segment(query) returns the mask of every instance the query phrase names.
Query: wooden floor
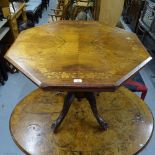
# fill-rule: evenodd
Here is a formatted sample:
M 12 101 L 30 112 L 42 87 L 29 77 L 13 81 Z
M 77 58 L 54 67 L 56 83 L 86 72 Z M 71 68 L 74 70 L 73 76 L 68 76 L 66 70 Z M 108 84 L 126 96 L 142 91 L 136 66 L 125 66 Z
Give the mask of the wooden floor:
M 10 128 L 12 136 L 15 142 L 19 147 L 22 150 L 28 154 L 35 155 L 131 155 L 142 149 L 150 138 L 153 130 L 153 119 L 152 114 L 144 102 L 138 97 L 123 87 L 115 92 L 108 92 L 100 93 L 100 95 L 96 96 L 99 113 L 103 116 L 109 125 L 109 129 L 105 131 L 101 130 L 92 113 L 87 100 L 84 99 L 80 102 L 75 99 L 74 100 L 67 116 L 59 128 L 56 134 L 52 133 L 51 126 L 52 122 L 56 119 L 61 111 L 64 99 L 65 93 L 54 92 L 37 89 L 24 99 L 15 107 L 10 120 Z

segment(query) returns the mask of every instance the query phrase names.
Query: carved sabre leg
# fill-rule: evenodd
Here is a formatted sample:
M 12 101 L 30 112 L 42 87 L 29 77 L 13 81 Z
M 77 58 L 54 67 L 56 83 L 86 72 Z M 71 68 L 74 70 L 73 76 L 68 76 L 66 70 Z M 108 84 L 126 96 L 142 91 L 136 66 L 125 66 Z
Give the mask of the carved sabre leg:
M 93 113 L 97 121 L 101 127 L 102 129 L 106 130 L 108 127 L 108 125 L 99 114 L 97 110 L 96 101 L 96 99 L 94 93 L 88 92 L 86 94 L 87 101 L 88 100 L 91 107 Z
M 74 98 L 74 94 L 72 92 L 68 92 L 68 93 L 65 98 L 63 108 L 59 116 L 56 121 L 52 124 L 51 128 L 52 128 L 55 133 L 57 129 L 60 125 L 64 119 L 68 112 L 71 105 L 72 101 Z

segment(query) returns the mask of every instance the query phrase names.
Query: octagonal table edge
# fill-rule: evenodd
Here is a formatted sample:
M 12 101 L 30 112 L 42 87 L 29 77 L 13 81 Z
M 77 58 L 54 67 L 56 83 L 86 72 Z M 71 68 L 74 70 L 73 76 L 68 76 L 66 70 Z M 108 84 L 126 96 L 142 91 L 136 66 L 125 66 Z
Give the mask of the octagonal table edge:
M 8 61 L 14 66 L 28 78 L 35 84 L 39 86 L 40 88 L 42 84 L 42 82 L 41 81 L 37 79 L 31 74 L 27 71 L 26 71 L 19 65 L 13 60 L 9 57 L 7 56 L 7 52 L 4 57 L 7 61 Z
M 131 77 L 139 71 L 148 63 L 152 60 L 152 58 L 150 55 L 148 58 L 141 63 L 135 68 L 129 72 L 129 73 L 124 76 L 119 80 L 116 82 L 115 87 L 119 87 L 121 85 Z
M 141 69 L 149 62 L 152 60 L 152 57 L 150 56 L 127 74 L 124 76 L 119 80 L 116 83 L 112 84 L 106 84 L 92 85 L 92 86 L 89 84 L 82 85 L 82 86 L 79 84 L 68 85 L 64 84 L 66 86 L 64 86 L 61 84 L 52 84 L 44 82 L 41 81 L 34 76 L 30 73 L 29 72 L 24 70 L 24 69 L 8 56 L 7 57 L 7 52 L 4 57 L 5 57 L 6 61 L 7 60 L 17 68 L 27 77 L 35 84 L 41 88 L 43 88 L 47 90 L 54 90 L 56 91 L 61 89 L 63 91 L 71 91 L 69 90 L 75 91 L 96 91 L 98 92 L 103 91 L 107 91 L 111 92 L 116 90 L 127 80 Z

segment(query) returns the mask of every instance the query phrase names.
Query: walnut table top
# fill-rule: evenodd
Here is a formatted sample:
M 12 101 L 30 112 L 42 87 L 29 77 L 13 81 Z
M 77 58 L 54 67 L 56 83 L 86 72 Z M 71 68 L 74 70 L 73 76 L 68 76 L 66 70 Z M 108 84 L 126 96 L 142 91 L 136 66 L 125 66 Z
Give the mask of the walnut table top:
M 111 28 L 97 22 L 58 21 L 58 22 L 52 23 L 38 27 L 33 28 L 22 32 L 4 57 L 9 61 L 40 87 L 49 87 L 52 89 L 75 90 L 97 90 L 101 91 L 106 90 L 114 90 L 152 59 L 138 39 L 136 35 L 118 28 Z
M 62 105 L 64 99 L 65 93 L 61 93 L 39 89 L 35 90 L 22 100 L 15 108 L 10 119 L 10 129 L 13 139 L 20 149 L 24 151 L 28 155 L 131 155 L 135 154 L 143 148 L 148 142 L 151 137 L 153 130 L 153 117 L 147 105 L 137 96 L 128 90 L 122 87 L 121 87 L 115 92 L 103 92 L 98 96 L 96 98 L 99 111 L 102 116 L 104 115 L 109 125 L 109 129 L 103 132 L 96 123 L 87 101 L 83 99 L 80 103 L 75 99 L 64 121 L 58 129 L 59 133 L 55 134 L 51 131 L 50 125 L 58 116 L 61 111 Z

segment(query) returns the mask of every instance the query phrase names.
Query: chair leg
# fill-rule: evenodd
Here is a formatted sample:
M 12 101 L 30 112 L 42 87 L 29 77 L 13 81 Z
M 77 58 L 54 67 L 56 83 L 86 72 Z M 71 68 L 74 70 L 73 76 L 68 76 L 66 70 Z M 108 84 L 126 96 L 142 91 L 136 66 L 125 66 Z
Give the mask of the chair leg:
M 146 100 L 145 99 L 147 92 L 147 90 L 146 90 L 142 92 L 141 97 L 142 100 Z

